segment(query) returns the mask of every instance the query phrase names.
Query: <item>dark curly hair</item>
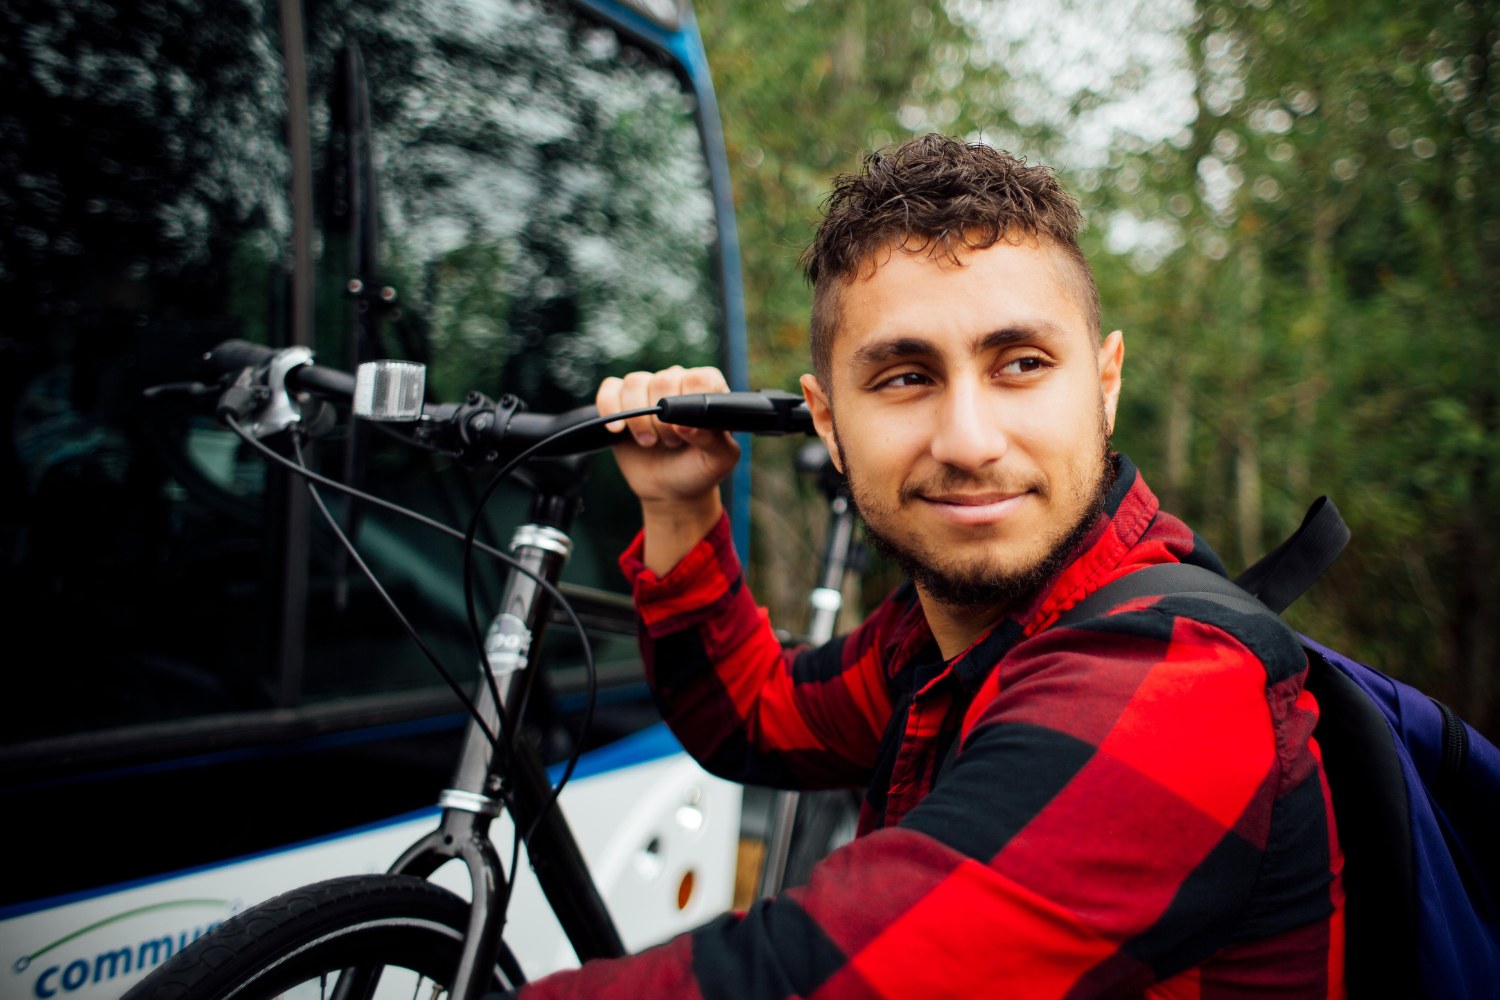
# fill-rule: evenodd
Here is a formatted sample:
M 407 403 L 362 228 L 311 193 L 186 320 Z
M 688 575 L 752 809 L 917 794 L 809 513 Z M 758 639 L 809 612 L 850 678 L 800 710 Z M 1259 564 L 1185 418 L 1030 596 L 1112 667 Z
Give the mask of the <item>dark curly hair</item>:
M 839 318 L 839 291 L 881 250 L 945 255 L 958 264 L 960 250 L 988 248 L 1003 240 L 1017 244 L 1031 237 L 1050 243 L 1074 264 L 1072 285 L 1094 340 L 1099 338 L 1100 307 L 1094 277 L 1076 239 L 1084 221 L 1076 201 L 1062 190 L 1050 168 L 1033 166 L 1005 151 L 931 133 L 867 155 L 859 172 L 839 175 L 825 203 L 824 218 L 811 245 L 804 252 L 799 263 L 815 292 L 809 333 L 814 370 L 820 382 L 828 386 L 832 342 Z

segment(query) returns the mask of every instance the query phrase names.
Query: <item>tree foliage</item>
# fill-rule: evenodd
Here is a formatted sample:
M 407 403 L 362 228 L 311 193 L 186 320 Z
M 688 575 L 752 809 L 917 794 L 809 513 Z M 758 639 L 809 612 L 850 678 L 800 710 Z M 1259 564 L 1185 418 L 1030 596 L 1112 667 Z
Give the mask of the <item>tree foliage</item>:
M 1056 0 L 1041 11 L 1003 0 L 955 0 L 928 10 L 891 3 L 809 3 L 774 6 L 702 3 L 701 16 L 733 153 L 751 309 L 752 367 L 759 382 L 782 385 L 803 368 L 807 295 L 791 270 L 832 172 L 851 166 L 862 148 L 930 129 L 985 139 L 1056 166 L 1091 218 L 1086 240 L 1102 291 L 1106 325 L 1127 330 L 1127 385 L 1116 443 L 1138 460 L 1167 507 L 1184 515 L 1237 568 L 1292 531 L 1316 495 L 1332 496 L 1355 535 L 1346 556 L 1293 614 L 1303 628 L 1447 699 L 1490 733 L 1500 726 L 1500 596 L 1496 592 L 1500 361 L 1489 347 L 1500 309 L 1500 117 L 1494 65 L 1500 57 L 1500 15 L 1492 4 L 1383 0 L 1354 9 L 1335 0 L 1139 0 L 1131 4 Z
M 735 194 L 750 332 L 751 385 L 794 389 L 797 376 L 808 369 L 806 342 L 810 291 L 796 269 L 797 258 L 812 235 L 832 175 L 856 167 L 863 152 L 909 134 L 899 114 L 930 87 L 934 54 L 945 49 L 962 54 L 965 37 L 935 3 L 883 0 L 852 4 L 802 0 L 754 4 L 701 0 L 696 5 L 724 123 Z M 794 442 L 755 441 L 755 566 L 758 595 L 774 609 L 777 621 L 795 626 L 815 570 L 820 514 L 806 484 L 799 484 L 793 471 Z
M 1495 325 L 1500 206 L 1487 179 L 1496 177 L 1500 140 L 1492 66 L 1500 40 L 1494 7 L 1432 3 L 1366 6 L 1353 18 L 1336 3 L 1282 4 L 1201 3 L 1183 39 L 1194 72 L 1198 109 L 1185 142 L 1116 153 L 1101 190 L 1128 172 L 1147 179 L 1131 197 L 1111 196 L 1143 216 L 1158 206 L 1176 206 L 1179 246 L 1145 274 L 1106 256 L 1100 262 L 1122 322 L 1137 331 L 1134 378 L 1149 390 L 1132 394 L 1127 444 L 1155 475 L 1163 494 L 1217 544 L 1232 565 L 1243 565 L 1293 529 L 1311 497 L 1326 493 L 1340 504 L 1355 533 L 1351 550 L 1296 616 L 1307 628 L 1454 701 L 1478 724 L 1494 728 L 1497 608 L 1492 557 L 1496 548 L 1496 361 L 1484 345 Z

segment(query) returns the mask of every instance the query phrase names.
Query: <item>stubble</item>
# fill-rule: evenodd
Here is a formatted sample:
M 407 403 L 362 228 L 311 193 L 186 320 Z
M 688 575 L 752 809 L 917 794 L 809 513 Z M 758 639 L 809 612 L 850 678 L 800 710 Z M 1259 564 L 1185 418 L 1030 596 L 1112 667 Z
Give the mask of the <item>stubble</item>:
M 1108 434 L 1101 407 L 1101 441 L 1095 473 L 1084 478 L 1068 508 L 1074 512 L 1069 524 L 1055 526 L 1055 533 L 1038 554 L 1018 564 L 1003 565 L 993 558 L 965 559 L 937 552 L 925 539 L 900 540 L 871 526 L 889 506 L 863 487 L 847 459 L 835 425 L 834 436 L 849 483 L 852 502 L 861 516 L 866 536 L 875 550 L 896 563 L 927 597 L 954 608 L 1000 608 L 1024 604 L 1041 591 L 1068 562 L 1073 553 L 1093 529 L 1102 511 L 1114 474 Z M 942 472 L 942 488 L 953 488 L 973 479 L 954 470 Z M 897 504 L 910 503 L 924 488 L 903 488 Z M 1028 486 L 1046 499 L 1046 484 L 1034 483 Z

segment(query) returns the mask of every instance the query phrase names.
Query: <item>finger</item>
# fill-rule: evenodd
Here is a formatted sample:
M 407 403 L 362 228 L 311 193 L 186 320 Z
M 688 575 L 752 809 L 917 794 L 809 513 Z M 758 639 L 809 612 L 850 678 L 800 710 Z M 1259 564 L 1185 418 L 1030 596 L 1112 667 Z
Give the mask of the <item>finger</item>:
M 656 373 L 652 378 L 649 389 L 649 396 L 653 406 L 665 397 L 683 395 L 683 382 L 686 371 L 680 366 L 674 366 Z M 677 426 L 656 420 L 655 426 L 660 442 L 667 447 L 672 448 L 680 447 L 684 442 Z
M 620 377 L 610 376 L 602 381 L 596 393 L 595 406 L 601 416 L 609 416 L 622 410 L 621 395 L 623 381 Z M 615 421 L 605 425 L 609 431 L 616 433 L 624 429 L 625 421 Z
M 688 369 L 683 372 L 682 383 L 682 390 L 684 394 L 725 392 L 729 389 L 725 376 L 718 368 L 705 366 Z
M 638 371 L 627 374 L 622 380 L 620 399 L 622 411 L 650 408 L 654 403 L 650 396 L 650 389 L 654 373 Z M 627 427 L 637 443 L 643 447 L 649 447 L 657 443 L 657 422 L 653 416 L 638 416 L 627 421 Z
M 682 377 L 680 391 L 683 395 L 720 393 L 729 391 L 726 378 L 719 369 L 712 367 L 698 367 L 685 370 Z M 684 440 L 701 447 L 707 447 L 709 441 L 726 435 L 711 429 L 676 426 L 675 430 Z

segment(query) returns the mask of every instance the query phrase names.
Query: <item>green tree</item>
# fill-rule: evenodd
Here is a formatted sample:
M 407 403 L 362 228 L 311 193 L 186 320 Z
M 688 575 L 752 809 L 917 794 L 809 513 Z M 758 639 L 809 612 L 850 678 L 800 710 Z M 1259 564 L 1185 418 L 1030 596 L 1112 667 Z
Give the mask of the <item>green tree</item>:
M 1492 65 L 1500 39 L 1494 9 L 1436 3 L 1364 5 L 1355 17 L 1336 3 L 1282 4 L 1201 3 L 1183 37 L 1198 109 L 1185 141 L 1114 154 L 1096 201 L 1148 213 L 1151 206 L 1171 206 L 1176 248 L 1151 269 L 1132 268 L 1126 256 L 1096 258 L 1115 317 L 1135 333 L 1134 380 L 1154 388 L 1130 395 L 1126 437 L 1172 506 L 1185 512 L 1233 564 L 1243 564 L 1291 530 L 1311 497 L 1326 492 L 1340 504 L 1356 535 L 1348 554 L 1294 617 L 1308 629 L 1438 693 L 1491 732 L 1498 721 L 1493 670 L 1500 609 L 1494 587 L 1496 476 L 1495 358 L 1482 348 L 1494 326 L 1500 219 L 1489 179 L 1499 166 Z M 1133 197 L 1120 192 L 1127 173 L 1146 178 Z
M 714 76 L 731 163 L 747 300 L 751 381 L 755 386 L 795 388 L 795 379 L 809 368 L 806 330 L 811 295 L 796 266 L 798 257 L 814 232 L 820 203 L 834 174 L 857 167 L 863 152 L 909 136 L 915 126 L 967 130 L 956 101 L 944 104 L 937 66 L 962 67 L 968 39 L 937 3 L 879 0 L 856 4 L 801 0 L 762 4 L 704 0 L 697 5 L 700 28 Z M 822 514 L 792 470 L 796 441 L 754 443 L 756 551 L 753 562 L 758 594 L 781 623 L 796 624 L 814 576 Z
M 1303 628 L 1434 691 L 1492 733 L 1500 724 L 1495 668 L 1500 639 L 1493 514 L 1500 506 L 1496 353 L 1485 350 L 1500 311 L 1500 120 L 1494 67 L 1500 48 L 1496 5 L 1382 1 L 1357 7 L 1334 0 L 1138 0 L 1128 4 L 1059 0 L 1040 8 L 1001 0 L 954 0 L 931 9 L 889 3 L 730 5 L 719 0 L 699 6 L 731 148 L 747 280 L 753 378 L 781 386 L 804 367 L 808 295 L 793 269 L 832 173 L 853 166 L 861 150 L 928 129 L 981 138 L 1057 167 L 1092 221 L 1084 244 L 1095 264 L 1109 326 L 1126 328 L 1131 352 L 1118 444 L 1144 467 L 1168 508 L 1182 513 L 1238 568 L 1293 530 L 1313 496 L 1332 495 L 1356 533 L 1349 552 L 1293 615 Z M 757 490 L 770 501 L 757 524 L 759 588 L 789 606 L 804 585 L 794 568 L 812 562 L 816 510 L 794 505 L 786 452 L 758 446 Z

